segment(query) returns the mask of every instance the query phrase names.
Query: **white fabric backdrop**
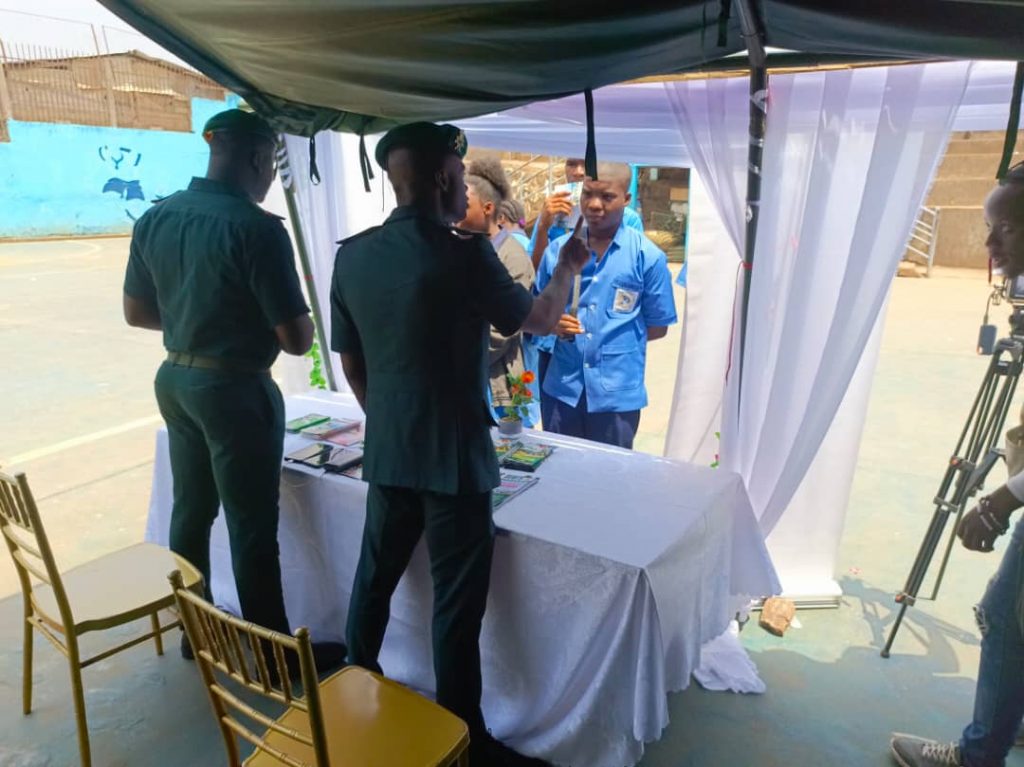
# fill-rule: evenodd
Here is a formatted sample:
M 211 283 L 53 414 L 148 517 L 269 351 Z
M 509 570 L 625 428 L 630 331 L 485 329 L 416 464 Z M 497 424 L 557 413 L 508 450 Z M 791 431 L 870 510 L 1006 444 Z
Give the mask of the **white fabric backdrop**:
M 719 453 L 719 442 L 715 435 L 720 430 L 723 390 L 729 363 L 729 352 L 741 274 L 739 270 L 744 239 L 746 176 L 749 140 L 748 80 L 739 78 L 662 83 L 663 94 L 693 164 L 690 195 L 691 218 L 688 222 L 688 288 L 674 402 L 666 442 L 666 454 L 677 459 L 705 462 Z
M 775 78 L 771 84 L 769 125 L 765 143 L 763 203 L 754 262 L 741 390 L 732 374 L 723 427 L 725 465 L 745 476 L 763 531 L 770 532 L 785 511 L 835 416 L 883 305 L 914 220 L 945 147 L 970 71 L 969 62 L 819 72 Z
M 328 347 L 330 343 L 330 283 L 338 241 L 369 227 L 381 223 L 394 206 L 393 193 L 383 172 L 374 164 L 375 177 L 371 182 L 371 192 L 365 192 L 359 161 L 359 138 L 351 134 L 321 133 L 316 138 L 316 163 L 322 178 L 322 183 L 314 185 L 309 178 L 309 139 L 286 135 L 289 170 L 301 225 L 309 257 L 314 286 L 306 286 L 317 291 Z M 331 364 L 338 390 L 347 391 L 348 387 L 341 370 L 338 356 L 326 348 L 323 352 L 326 364 Z M 366 146 L 371 158 L 378 138 L 367 137 Z
M 773 78 L 764 170 L 765 186 L 754 267 L 739 412 L 736 406 L 740 376 L 730 375 L 723 415 L 723 465 L 744 476 L 764 533 L 771 534 L 785 511 L 788 525 L 770 538 L 780 561 L 793 562 L 798 572 L 782 573 L 785 592 L 798 596 L 838 595 L 832 571 L 867 404 L 874 358 L 865 359 L 859 387 L 848 391 L 887 296 L 912 223 L 943 152 L 970 73 L 969 62 L 816 73 Z M 824 437 L 830 433 L 829 451 L 817 463 L 818 475 L 807 475 Z M 843 498 L 838 511 L 810 489 L 828 489 L 832 499 Z M 832 426 L 844 396 L 847 400 L 846 418 Z M 733 372 L 737 371 L 739 348 L 733 350 Z M 807 490 L 791 503 L 803 482 Z M 816 564 L 823 569 L 809 578 Z M 838 477 L 828 475 L 844 466 Z

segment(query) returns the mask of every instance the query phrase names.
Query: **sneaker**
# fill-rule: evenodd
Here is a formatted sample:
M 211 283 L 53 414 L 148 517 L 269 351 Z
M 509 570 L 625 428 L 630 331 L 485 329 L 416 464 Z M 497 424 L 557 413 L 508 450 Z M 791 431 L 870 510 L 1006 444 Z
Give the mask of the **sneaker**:
M 896 732 L 892 737 L 890 745 L 891 751 L 897 763 L 903 767 L 963 767 L 958 742 L 942 743 Z

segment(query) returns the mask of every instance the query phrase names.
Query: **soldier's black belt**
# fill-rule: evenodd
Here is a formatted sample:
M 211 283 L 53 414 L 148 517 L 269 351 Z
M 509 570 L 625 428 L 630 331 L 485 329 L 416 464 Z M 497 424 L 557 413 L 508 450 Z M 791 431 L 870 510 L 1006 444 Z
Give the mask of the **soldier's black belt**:
M 237 373 L 262 374 L 269 374 L 269 369 L 237 360 L 215 357 L 202 356 L 176 352 L 168 352 L 167 361 L 173 365 L 186 367 L 216 370 Z

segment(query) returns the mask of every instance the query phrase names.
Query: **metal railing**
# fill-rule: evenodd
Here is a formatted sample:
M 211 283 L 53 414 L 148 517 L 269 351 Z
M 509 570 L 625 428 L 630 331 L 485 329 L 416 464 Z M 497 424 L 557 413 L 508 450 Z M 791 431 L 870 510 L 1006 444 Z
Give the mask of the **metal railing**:
M 513 190 L 513 196 L 522 203 L 527 213 L 527 220 L 532 219 L 539 211 L 550 189 L 558 183 L 557 176 L 564 162 L 562 159 L 543 155 L 531 155 L 524 161 L 516 159 L 516 165 L 506 168 L 506 173 Z
M 926 267 L 926 276 L 931 276 L 937 242 L 941 208 L 922 206 L 915 220 L 907 246 L 908 256 L 913 255 L 920 259 Z

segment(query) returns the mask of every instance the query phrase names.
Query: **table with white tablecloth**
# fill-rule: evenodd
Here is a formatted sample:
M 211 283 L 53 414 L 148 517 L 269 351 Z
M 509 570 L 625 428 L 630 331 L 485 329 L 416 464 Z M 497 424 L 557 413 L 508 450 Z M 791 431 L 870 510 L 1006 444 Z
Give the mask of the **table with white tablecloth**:
M 644 743 L 657 739 L 668 722 L 667 693 L 685 688 L 699 659 L 701 645 L 726 629 L 737 596 L 776 593 L 778 584 L 739 476 L 548 433 L 527 432 L 522 439 L 558 446 L 536 473 L 540 481 L 494 513 L 498 528 L 489 601 L 481 638 L 484 716 L 494 735 L 522 751 L 575 767 L 622 767 L 639 761 Z M 342 640 L 365 514 L 366 485 L 362 481 L 287 464 L 282 476 L 279 544 L 285 597 L 291 625 L 309 627 L 316 640 Z M 425 547 L 421 541 L 391 603 L 391 618 L 380 659 L 386 675 L 428 694 L 434 689 L 430 636 L 432 589 Z M 172 487 L 166 431 L 159 431 L 147 540 L 167 544 L 172 501 Z M 223 514 L 215 525 L 211 544 L 212 588 L 217 603 L 238 611 Z M 288 419 L 315 412 L 333 416 L 363 417 L 350 394 L 314 393 L 286 399 Z M 286 436 L 285 455 L 309 442 L 299 435 Z

